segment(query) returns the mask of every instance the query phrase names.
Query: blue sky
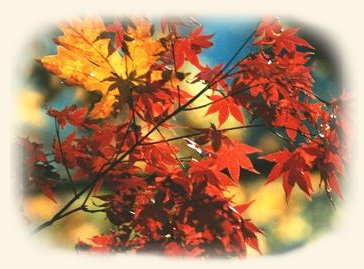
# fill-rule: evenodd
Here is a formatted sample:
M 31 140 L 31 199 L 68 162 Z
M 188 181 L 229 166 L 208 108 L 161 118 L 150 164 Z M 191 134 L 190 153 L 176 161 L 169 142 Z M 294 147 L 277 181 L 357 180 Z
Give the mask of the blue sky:
M 260 21 L 260 17 L 200 17 L 196 19 L 204 26 L 204 34 L 214 34 L 212 41 L 215 45 L 211 48 L 204 50 L 201 56 L 202 60 L 207 62 L 210 65 L 223 64 L 227 62 L 251 33 L 254 32 Z M 247 46 L 241 52 L 240 56 L 247 55 L 250 51 L 252 47 L 252 42 L 249 42 Z

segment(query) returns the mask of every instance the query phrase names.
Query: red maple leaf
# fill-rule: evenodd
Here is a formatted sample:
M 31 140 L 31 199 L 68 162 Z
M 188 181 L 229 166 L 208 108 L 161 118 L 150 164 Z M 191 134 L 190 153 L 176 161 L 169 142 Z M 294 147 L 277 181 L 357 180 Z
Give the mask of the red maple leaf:
M 282 28 L 282 26 L 276 18 L 272 17 L 264 17 L 258 27 L 255 34 L 257 36 L 264 35 L 271 38 L 275 35 L 279 34 L 281 32 Z M 254 43 L 258 43 L 259 39 Z
M 265 18 L 262 22 L 258 28 L 256 32 L 256 36 L 262 35 L 262 38 L 254 42 L 255 44 L 264 45 L 272 45 L 274 48 L 276 54 L 280 54 L 283 48 L 287 50 L 287 53 L 296 52 L 296 46 L 301 46 L 309 48 L 314 49 L 311 44 L 310 44 L 305 40 L 301 38 L 296 36 L 299 30 L 295 28 L 290 28 L 283 31 L 282 26 L 275 18 Z
M 286 196 L 286 200 L 288 203 L 292 190 L 296 183 L 299 187 L 305 194 L 308 199 L 311 199 L 310 194 L 313 190 L 311 182 L 310 176 L 316 156 L 310 154 L 306 151 L 301 148 L 299 148 L 292 152 L 287 149 L 261 157 L 260 158 L 271 162 L 275 162 L 276 164 L 272 169 L 269 174 L 266 183 L 267 184 L 278 179 L 281 175 L 283 178 L 283 186 Z
M 217 95 L 213 95 L 209 97 L 214 103 L 211 104 L 205 115 L 205 116 L 211 114 L 218 112 L 219 127 L 228 119 L 229 115 L 231 115 L 238 121 L 242 124 L 243 124 L 244 126 L 245 122 L 242 112 L 237 104 L 234 103 L 231 98 L 224 98 L 221 96 Z
M 296 46 L 303 46 L 312 49 L 314 49 L 308 42 L 303 39 L 296 36 L 294 36 L 298 33 L 299 29 L 289 28 L 291 29 L 284 30 L 281 34 L 276 36 L 275 46 L 276 52 L 277 54 L 281 52 L 283 48 L 287 50 L 289 52 L 295 52 L 296 50 Z
M 219 150 L 221 146 L 223 140 L 228 139 L 226 135 L 223 134 L 226 132 L 216 129 L 215 125 L 211 123 L 211 128 L 193 128 L 196 130 L 200 131 L 201 135 L 195 138 L 196 143 L 201 145 L 206 144 L 209 142 L 211 142 L 212 147 L 215 152 Z
M 192 64 L 201 70 L 202 67 L 199 61 L 198 54 L 201 53 L 202 49 L 211 47 L 214 44 L 210 40 L 213 35 L 201 35 L 203 28 L 201 26 L 196 29 L 191 31 L 190 36 L 186 38 L 178 38 L 174 45 L 175 65 L 176 70 L 182 67 L 185 60 L 188 60 Z
M 49 109 L 47 113 L 50 116 L 56 119 L 61 128 L 64 129 L 67 123 L 67 122 L 72 125 L 76 127 L 81 127 L 84 122 L 86 113 L 87 113 L 87 108 L 79 108 L 78 110 L 76 105 L 69 106 L 71 107 L 66 106 L 63 110 L 59 111 L 54 109 Z
M 243 231 L 244 239 L 245 243 L 255 250 L 260 254 L 262 254 L 262 253 L 259 247 L 259 243 L 256 233 L 259 233 L 264 234 L 261 230 L 254 225 L 249 219 L 244 219 L 243 226 L 244 227 Z
M 275 119 L 271 122 L 277 126 L 282 126 L 286 127 L 285 130 L 289 138 L 293 141 L 296 137 L 298 132 L 300 132 L 304 135 L 310 133 L 308 129 L 305 125 L 302 120 L 302 114 L 299 112 L 295 113 L 294 104 L 300 107 L 303 112 L 306 107 L 296 104 L 299 102 L 290 102 L 286 99 L 283 100 L 280 100 L 279 105 L 276 110 L 274 115 Z
M 320 185 L 324 183 L 325 190 L 328 197 L 331 202 L 333 202 L 332 196 L 331 192 L 334 191 L 341 199 L 343 196 L 338 178 L 338 174 L 344 177 L 346 176 L 346 170 L 343 162 L 345 155 L 340 153 L 340 140 L 335 130 L 328 129 L 322 133 L 323 137 L 325 140 L 325 147 L 323 147 L 318 143 L 312 143 L 304 147 L 304 150 L 313 155 L 318 156 L 315 162 L 320 173 L 321 180 Z
M 46 155 L 43 153 L 42 148 L 43 150 L 43 145 L 33 142 L 32 142 L 28 139 L 30 138 L 18 137 L 19 144 L 23 146 L 24 154 L 24 164 L 26 173 L 30 173 L 34 166 L 36 162 L 47 162 L 47 160 Z
M 219 190 L 224 189 L 228 186 L 231 186 L 236 184 L 225 174 L 221 172 L 217 169 L 216 168 L 214 164 L 215 160 L 211 158 L 203 160 L 190 162 L 190 166 L 191 166 L 189 171 L 191 174 L 193 181 L 199 182 L 203 181 L 207 181 L 207 183 L 218 188 Z
M 201 72 L 196 75 L 196 79 L 192 83 L 196 82 L 200 80 L 201 80 L 210 85 L 213 90 L 217 90 L 218 84 L 224 89 L 228 88 L 226 81 L 221 77 L 225 75 L 220 71 L 223 69 L 223 65 L 217 65 L 212 68 L 210 68 L 207 64 L 206 66 L 201 68 Z
M 143 147 L 142 150 L 144 158 L 145 158 L 146 166 L 145 170 L 150 174 L 155 173 L 159 175 L 166 175 L 170 173 L 170 167 L 179 164 L 175 158 L 175 154 L 178 152 L 178 148 L 173 145 L 167 144 L 162 144 L 157 146 L 153 145 L 148 145 Z
M 261 152 L 261 150 L 246 144 L 242 144 L 235 140 L 231 144 L 223 143 L 220 149 L 216 154 L 217 158 L 216 163 L 217 163 L 217 167 L 220 171 L 226 168 L 228 169 L 229 173 L 233 180 L 237 182 L 240 176 L 240 167 L 254 173 L 259 174 L 259 173 L 254 167 L 251 161 L 247 156 L 247 155 L 252 153 Z

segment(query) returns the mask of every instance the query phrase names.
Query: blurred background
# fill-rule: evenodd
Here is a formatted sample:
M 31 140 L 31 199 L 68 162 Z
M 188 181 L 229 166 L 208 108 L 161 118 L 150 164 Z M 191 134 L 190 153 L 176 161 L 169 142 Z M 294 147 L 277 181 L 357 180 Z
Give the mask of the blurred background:
M 261 249 L 265 255 L 282 253 L 304 245 L 320 238 L 323 233 L 328 232 L 338 224 L 343 209 L 341 200 L 337 202 L 338 207 L 334 210 L 322 190 L 319 190 L 319 175 L 314 173 L 312 177 L 315 192 L 311 202 L 299 191 L 295 188 L 288 206 L 280 180 L 264 186 L 264 182 L 270 168 L 267 162 L 256 160 L 253 165 L 263 174 L 257 175 L 241 171 L 240 187 L 229 189 L 235 202 L 244 202 L 256 200 L 244 215 L 265 232 L 267 236 L 260 236 Z M 62 33 L 51 26 L 24 45 L 23 54 L 19 56 L 18 85 L 15 99 L 17 118 L 14 130 L 16 134 L 45 145 L 45 152 L 51 151 L 46 145 L 51 146 L 55 135 L 53 120 L 47 116 L 45 106 L 62 110 L 66 105 L 82 103 L 95 97 L 81 89 L 65 85 L 60 79 L 44 70 L 35 60 L 46 55 L 55 54 L 57 49 L 51 39 Z M 231 18 L 196 17 L 195 19 L 204 26 L 204 34 L 214 33 L 212 40 L 215 45 L 201 55 L 201 62 L 210 66 L 226 63 L 242 42 L 254 30 L 261 20 L 257 17 Z M 285 27 L 301 27 L 300 35 L 316 48 L 315 63 L 316 67 L 312 74 L 315 79 L 314 91 L 322 98 L 326 100 L 340 93 L 342 80 L 340 66 L 340 57 L 332 48 L 327 38 L 315 28 L 289 19 L 280 19 Z M 72 249 L 79 240 L 86 241 L 94 235 L 107 232 L 110 226 L 103 213 L 87 214 L 80 212 L 65 218 L 43 231 L 34 239 L 61 248 Z M 19 206 L 28 227 L 33 227 L 49 219 L 70 197 L 71 191 L 65 186 L 59 186 L 55 189 L 57 204 L 35 190 L 26 188 L 19 192 Z M 263 150 L 264 155 L 282 148 L 281 140 L 270 132 L 260 129 L 247 129 L 229 132 L 230 135 Z M 204 117 L 206 109 L 182 114 L 180 120 L 184 125 L 192 127 L 208 127 L 211 122 L 217 122 L 215 115 Z M 187 83 L 181 86 L 192 94 L 199 91 L 204 85 L 197 83 L 191 85 Z M 241 53 L 241 57 L 255 50 L 251 41 Z M 235 119 L 230 119 L 222 126 L 226 128 L 237 125 Z M 187 64 L 184 69 L 191 73 L 191 79 L 197 71 Z M 14 165 L 13 170 L 16 178 L 20 177 L 21 168 Z M 67 127 L 60 135 L 64 138 L 73 130 Z M 202 96 L 195 105 L 204 104 L 208 99 Z M 165 135 L 169 137 L 175 134 L 165 129 Z M 253 250 L 249 250 L 249 255 L 258 255 Z M 91 202 L 100 203 L 95 197 Z M 14 188 L 18 186 L 15 181 Z M 113 21 L 109 18 L 105 20 Z

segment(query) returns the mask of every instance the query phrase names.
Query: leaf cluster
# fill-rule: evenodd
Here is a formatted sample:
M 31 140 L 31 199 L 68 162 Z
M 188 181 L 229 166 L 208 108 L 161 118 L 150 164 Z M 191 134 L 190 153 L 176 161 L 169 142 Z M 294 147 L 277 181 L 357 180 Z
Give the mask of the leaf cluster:
M 346 96 L 325 101 L 314 93 L 311 58 L 315 50 L 308 42 L 297 36 L 298 29 L 284 29 L 277 19 L 265 18 L 226 64 L 210 67 L 200 62 L 200 54 L 206 49 L 213 46 L 211 34 L 203 34 L 203 27 L 185 19 L 161 20 L 160 27 L 143 18 L 131 17 L 124 21 L 115 20 L 107 26 L 100 17 L 89 17 L 59 24 L 63 35 L 54 39 L 58 47 L 58 54 L 44 57 L 39 60 L 43 67 L 71 85 L 82 87 L 86 91 L 100 91 L 102 97 L 98 102 L 80 107 L 73 105 L 60 110 L 48 109 L 48 115 L 54 119 L 56 133 L 51 153 L 45 155 L 40 144 L 25 139 L 19 139 L 25 151 L 26 179 L 36 184 L 45 195 L 56 201 L 52 188 L 61 180 L 47 156 L 54 156 L 54 162 L 65 170 L 74 195 L 52 219 L 37 227 L 38 232 L 76 211 L 93 212 L 86 207 L 92 194 L 103 201 L 98 212 L 105 212 L 108 220 L 115 226 L 109 233 L 93 237 L 90 243 L 80 242 L 77 249 L 107 252 L 129 251 L 134 252 L 152 251 L 168 255 L 207 256 L 225 255 L 245 256 L 247 245 L 260 252 L 257 235 L 263 232 L 242 215 L 251 202 L 235 205 L 226 194 L 227 188 L 238 185 L 241 178 L 241 169 L 259 174 L 252 161 L 261 150 L 255 147 L 230 138 L 228 134 L 230 130 L 265 127 L 287 144 L 282 150 L 259 157 L 275 164 L 267 177 L 266 184 L 282 178 L 287 203 L 296 184 L 310 200 L 313 189 L 310 175 L 318 169 L 328 197 L 333 203 L 333 192 L 342 198 L 338 175 L 345 176 L 344 162 L 349 161 L 350 137 L 346 115 L 341 107 Z M 179 124 L 177 118 L 181 113 L 200 109 L 207 107 L 206 115 L 217 114 L 217 120 L 208 128 L 193 128 L 194 132 L 182 136 L 166 137 L 163 130 L 181 128 L 192 130 Z M 205 86 L 195 95 L 189 94 L 181 85 L 202 82 Z M 183 67 L 187 62 L 200 70 L 192 81 L 188 81 Z M 254 42 L 257 51 L 239 59 L 237 55 L 248 42 Z M 242 124 L 232 128 L 221 128 L 230 116 Z M 211 102 L 194 107 L 194 101 L 206 94 Z M 62 141 L 60 133 L 68 125 L 75 130 Z M 196 151 L 193 156 L 180 156 L 188 147 Z M 101 187 L 108 190 L 108 195 L 97 195 Z M 76 188 L 74 182 L 83 180 L 84 184 L 80 189 Z

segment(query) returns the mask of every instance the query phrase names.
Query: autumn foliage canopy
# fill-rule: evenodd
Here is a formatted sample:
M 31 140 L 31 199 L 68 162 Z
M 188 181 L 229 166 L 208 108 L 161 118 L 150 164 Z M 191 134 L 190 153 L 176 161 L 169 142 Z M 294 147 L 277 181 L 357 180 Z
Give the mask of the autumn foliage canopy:
M 208 66 L 199 59 L 203 52 L 213 46 L 213 34 L 205 33 L 203 25 L 187 18 L 162 19 L 156 24 L 145 18 L 132 17 L 105 23 L 99 16 L 62 22 L 59 27 L 63 34 L 55 38 L 57 53 L 37 60 L 45 69 L 62 79 L 67 84 L 80 87 L 85 91 L 97 93 L 100 98 L 82 106 L 70 105 L 61 110 L 47 108 L 47 114 L 54 119 L 54 140 L 51 152 L 45 152 L 41 141 L 35 142 L 25 138 L 18 139 L 24 150 L 25 178 L 53 201 L 58 202 L 53 189 L 62 182 L 68 182 L 72 196 L 52 218 L 38 227 L 36 233 L 77 211 L 94 213 L 87 205 L 91 196 L 101 199 L 97 211 L 105 213 L 113 228 L 106 234 L 95 235 L 89 242 L 79 241 L 77 249 L 101 252 L 150 252 L 179 256 L 246 256 L 247 246 L 260 252 L 257 234 L 262 232 L 244 213 L 253 201 L 236 205 L 226 193 L 227 187 L 239 185 L 242 170 L 260 175 L 253 163 L 260 158 L 272 166 L 265 183 L 281 180 L 288 204 L 293 188 L 299 189 L 309 200 L 313 191 L 311 175 L 315 170 L 319 172 L 323 189 L 332 203 L 335 195 L 342 197 L 339 180 L 345 173 L 345 163 L 348 159 L 349 146 L 348 120 L 343 110 L 346 94 L 326 101 L 313 91 L 312 60 L 315 50 L 309 43 L 297 35 L 298 29 L 284 29 L 278 20 L 271 18 L 263 19 L 251 35 L 242 41 L 239 50 L 231 53 L 231 61 L 214 66 Z M 284 147 L 279 151 L 266 154 L 260 149 L 229 137 L 229 130 L 260 128 L 268 130 L 282 139 Z M 210 128 L 188 128 L 179 122 L 179 115 L 207 107 L 206 115 L 216 115 L 216 122 L 211 122 Z M 192 96 L 182 84 L 194 84 L 201 81 L 205 86 Z M 164 130 L 183 129 L 190 131 L 182 136 L 166 136 Z M 255 48 L 246 56 L 240 58 L 239 53 L 251 41 Z M 231 128 L 222 127 L 231 116 L 240 124 Z M 181 147 L 188 147 L 194 150 L 194 156 L 181 156 Z M 186 70 L 186 64 L 198 69 L 193 79 Z M 202 105 L 195 102 L 202 96 L 207 96 L 210 101 Z M 63 139 L 61 133 L 70 125 L 73 131 Z M 59 169 L 68 177 L 62 180 Z M 48 163 L 51 157 L 58 166 Z

